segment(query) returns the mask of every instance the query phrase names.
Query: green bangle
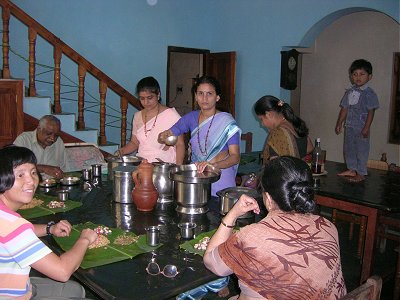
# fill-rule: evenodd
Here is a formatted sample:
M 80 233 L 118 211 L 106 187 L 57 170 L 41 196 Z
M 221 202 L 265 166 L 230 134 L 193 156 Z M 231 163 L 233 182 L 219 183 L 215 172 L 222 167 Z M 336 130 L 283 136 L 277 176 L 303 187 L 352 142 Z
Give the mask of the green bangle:
M 223 221 L 225 220 L 221 219 L 221 224 L 226 227 L 229 228 L 233 228 L 236 226 L 232 225 L 228 225 Z
M 50 231 L 51 226 L 55 225 L 55 222 L 53 221 L 51 221 L 47 223 L 46 227 L 46 231 L 47 235 L 52 235 L 52 233 Z

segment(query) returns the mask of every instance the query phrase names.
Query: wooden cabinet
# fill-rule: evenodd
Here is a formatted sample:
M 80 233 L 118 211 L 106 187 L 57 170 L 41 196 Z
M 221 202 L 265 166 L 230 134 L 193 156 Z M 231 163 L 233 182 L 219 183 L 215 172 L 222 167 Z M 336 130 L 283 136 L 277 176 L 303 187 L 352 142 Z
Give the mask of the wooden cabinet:
M 0 147 L 13 143 L 15 139 L 19 134 L 23 132 L 24 128 L 23 98 L 23 91 L 24 87 L 23 80 L 12 80 L 2 79 L 0 82 Z

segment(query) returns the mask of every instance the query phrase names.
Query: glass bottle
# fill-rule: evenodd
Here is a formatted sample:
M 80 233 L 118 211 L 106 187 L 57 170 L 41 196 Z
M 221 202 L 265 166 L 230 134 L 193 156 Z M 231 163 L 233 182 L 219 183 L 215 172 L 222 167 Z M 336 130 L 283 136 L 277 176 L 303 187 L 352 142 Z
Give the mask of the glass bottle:
M 311 169 L 314 174 L 321 174 L 322 170 L 322 150 L 320 144 L 320 138 L 317 138 L 315 142 L 315 146 L 312 153 L 312 160 Z

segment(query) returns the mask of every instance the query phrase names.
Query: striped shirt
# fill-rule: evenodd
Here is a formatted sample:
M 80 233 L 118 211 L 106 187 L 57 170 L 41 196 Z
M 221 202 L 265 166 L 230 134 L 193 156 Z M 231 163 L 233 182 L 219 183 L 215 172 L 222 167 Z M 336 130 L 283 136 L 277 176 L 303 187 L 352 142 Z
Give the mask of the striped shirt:
M 24 219 L 17 213 L 11 210 L 0 201 L 0 299 L 8 298 L 15 299 L 29 299 L 31 295 L 31 290 L 29 278 L 30 265 L 41 259 L 48 254 L 52 252 L 36 235 L 32 223 Z

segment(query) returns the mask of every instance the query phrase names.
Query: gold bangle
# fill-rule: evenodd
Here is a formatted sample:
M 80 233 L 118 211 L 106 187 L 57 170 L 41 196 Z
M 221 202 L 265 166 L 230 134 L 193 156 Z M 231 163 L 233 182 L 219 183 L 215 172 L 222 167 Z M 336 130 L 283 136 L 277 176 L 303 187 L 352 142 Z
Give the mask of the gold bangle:
M 223 221 L 225 220 L 221 219 L 221 224 L 226 227 L 229 228 L 233 228 L 236 226 L 232 225 L 228 225 Z

